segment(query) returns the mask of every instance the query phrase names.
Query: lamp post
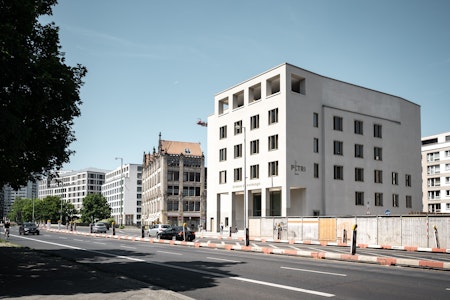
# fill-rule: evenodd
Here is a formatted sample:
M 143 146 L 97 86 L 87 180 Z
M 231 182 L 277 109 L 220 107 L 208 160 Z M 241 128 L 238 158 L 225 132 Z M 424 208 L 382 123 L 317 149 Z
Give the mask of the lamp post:
M 240 125 L 236 125 L 236 129 L 242 129 L 243 131 L 244 136 L 243 149 L 243 158 L 244 162 L 243 175 L 244 195 L 244 217 L 245 237 L 245 246 L 249 246 L 249 235 L 248 214 L 248 203 L 247 194 L 246 173 L 246 127 Z
M 123 184 L 123 158 L 121 157 L 116 157 L 115 160 L 116 160 L 120 159 L 121 163 L 121 197 L 120 214 L 120 226 L 122 226 L 124 221 L 123 218 L 124 207 L 123 195 L 124 191 Z

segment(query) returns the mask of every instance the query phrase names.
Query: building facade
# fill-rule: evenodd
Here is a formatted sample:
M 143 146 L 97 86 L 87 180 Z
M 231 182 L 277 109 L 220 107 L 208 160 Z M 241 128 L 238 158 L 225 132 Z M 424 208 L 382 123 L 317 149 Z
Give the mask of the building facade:
M 422 174 L 423 196 L 423 208 L 424 212 L 435 213 L 450 213 L 450 132 L 439 134 L 422 138 Z
M 142 164 L 125 164 L 105 174 L 105 183 L 102 187 L 102 194 L 106 199 L 111 208 L 111 214 L 117 224 L 141 226 L 141 211 L 142 189 Z
M 22 198 L 33 199 L 37 198 L 38 190 L 38 183 L 29 181 L 26 186 L 23 186 L 17 190 L 15 190 L 11 187 L 9 185 L 5 185 L 2 190 L 2 194 L 0 197 L 1 220 L 2 219 L 7 216 L 10 211 L 12 205 L 13 205 L 16 198 Z
M 189 226 L 197 229 L 200 225 L 205 226 L 206 209 L 205 176 L 204 157 L 199 143 L 184 142 L 161 140 L 161 135 L 160 133 L 158 146 L 158 150 L 154 149 L 152 153 L 144 153 L 143 160 L 142 180 L 143 182 L 142 205 L 142 218 L 145 225 L 160 223 L 174 225 L 181 225 L 185 222 Z
M 420 106 L 405 99 L 322 76 L 288 64 L 283 64 L 215 95 L 214 112 L 208 119 L 208 160 L 207 229 L 216 231 L 223 225 L 244 228 L 246 218 L 325 215 L 405 214 L 422 211 L 420 148 Z
M 77 171 L 59 171 L 57 177 L 50 180 L 45 179 L 39 181 L 38 198 L 42 199 L 48 196 L 58 196 L 63 200 L 73 204 L 75 209 L 79 210 L 82 208 L 83 200 L 88 194 L 101 194 L 101 188 L 105 181 L 105 174 L 109 171 L 93 168 L 88 168 Z

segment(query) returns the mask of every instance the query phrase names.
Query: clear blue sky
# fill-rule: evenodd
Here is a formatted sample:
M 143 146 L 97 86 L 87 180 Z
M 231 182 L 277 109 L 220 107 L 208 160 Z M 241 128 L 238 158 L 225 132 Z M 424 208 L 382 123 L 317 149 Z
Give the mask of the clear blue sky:
M 68 65 L 82 64 L 89 69 L 81 93 L 83 104 L 81 108 L 82 116 L 76 119 L 74 128 L 77 140 L 70 147 L 77 152 L 63 168 L 75 170 L 91 167 L 106 169 L 116 168 L 121 163 L 114 157 L 123 157 L 125 163 L 141 163 L 143 152 L 150 152 L 157 144 L 159 131 L 163 139 L 201 143 L 203 150 L 207 156 L 207 141 L 206 128 L 195 125 L 198 118 L 205 120 L 213 113 L 215 94 L 275 66 L 287 62 L 321 75 L 402 97 L 420 105 L 422 117 L 422 137 L 450 131 L 450 1 L 381 0 L 375 1 L 352 0 L 326 1 L 280 0 L 229 1 L 197 0 L 162 1 L 140 0 L 129 1 L 109 0 L 60 0 L 50 18 L 43 18 L 44 23 L 52 19 L 60 28 L 60 41 Z

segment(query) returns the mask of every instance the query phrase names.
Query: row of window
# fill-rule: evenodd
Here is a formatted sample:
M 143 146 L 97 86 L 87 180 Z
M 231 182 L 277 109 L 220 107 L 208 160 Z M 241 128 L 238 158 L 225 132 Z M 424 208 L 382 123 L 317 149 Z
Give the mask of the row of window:
M 427 162 L 432 162 L 441 160 L 440 159 L 440 152 L 433 152 L 431 153 L 427 153 Z M 444 154 L 446 158 L 450 157 L 450 150 L 446 150 L 445 149 Z
M 364 197 L 365 193 L 360 191 L 356 191 L 355 194 L 355 206 L 364 206 L 365 202 Z M 384 206 L 383 199 L 383 193 L 375 193 L 374 196 L 374 204 L 376 207 L 380 207 Z M 400 207 L 400 203 L 399 196 L 398 194 L 392 194 L 391 201 L 391 206 L 394 207 Z M 412 208 L 412 196 L 408 195 L 405 198 L 405 207 L 408 208 Z
M 187 212 L 190 211 L 195 212 L 199 212 L 200 210 L 200 201 L 183 201 L 182 204 L 183 211 Z M 176 200 L 168 200 L 167 203 L 167 211 L 179 211 L 180 205 L 180 201 Z
M 200 182 L 200 172 L 183 172 L 183 181 L 186 182 Z M 168 171 L 167 174 L 167 179 L 169 182 L 172 181 L 179 181 L 179 171 Z
M 273 161 L 268 163 L 268 177 L 277 176 L 278 176 L 278 171 L 279 165 L 278 161 Z M 259 164 L 255 165 L 251 165 L 250 168 L 250 179 L 255 179 L 259 178 Z M 242 172 L 242 168 L 235 168 L 234 171 L 234 181 L 242 181 L 243 177 Z M 227 183 L 227 172 L 228 171 L 224 170 L 219 172 L 219 184 L 223 184 Z
M 273 124 L 278 123 L 278 108 L 276 108 L 268 111 L 268 125 L 272 125 Z M 257 115 L 251 116 L 250 119 L 250 130 L 254 130 L 259 128 L 260 126 L 260 117 L 258 113 Z M 242 133 L 244 128 L 243 125 L 242 120 L 241 120 L 234 122 L 234 135 L 237 135 Z M 226 125 L 219 127 L 219 139 L 223 139 L 227 138 L 227 125 Z
M 436 177 L 434 178 L 428 178 L 427 181 L 427 186 L 430 187 L 437 187 L 441 186 L 441 179 L 440 177 Z M 446 176 L 448 177 L 445 177 L 445 185 L 450 185 L 450 177 Z
M 295 93 L 302 94 L 306 94 L 305 83 L 305 78 L 295 74 L 291 74 L 291 91 Z M 266 97 L 271 96 L 280 92 L 280 75 L 277 75 L 266 80 Z M 261 100 L 262 96 L 262 84 L 258 83 L 248 88 L 248 102 L 251 103 Z M 232 102 L 231 106 L 234 110 L 241 107 L 245 105 L 244 89 L 233 94 L 231 98 Z M 219 106 L 218 107 L 219 114 L 223 114 L 228 110 L 230 103 L 229 97 L 226 97 L 218 101 Z
M 334 179 L 339 180 L 343 180 L 344 178 L 344 168 L 343 166 L 335 165 L 334 168 Z M 355 181 L 360 182 L 364 182 L 364 168 L 357 168 L 359 167 L 355 168 Z M 383 171 L 381 170 L 374 170 L 374 183 L 383 183 Z M 398 172 L 391 172 L 391 181 L 392 185 L 399 185 L 399 176 Z M 409 174 L 405 174 L 405 186 L 407 187 L 411 187 L 411 175 Z M 315 172 L 314 177 L 316 177 L 316 173 Z M 314 164 L 317 165 L 317 170 L 318 168 L 318 164 Z
M 183 187 L 183 196 L 200 196 L 200 187 L 192 186 L 188 186 L 190 187 Z M 169 185 L 167 189 L 167 194 L 170 195 L 179 195 L 179 186 L 173 186 Z
M 343 131 L 343 118 L 339 116 L 334 116 L 333 119 L 333 129 L 337 131 Z M 354 133 L 356 134 L 363 135 L 364 133 L 364 122 L 360 120 L 354 120 Z M 382 125 L 380 124 L 373 124 L 373 136 L 377 138 L 382 138 Z M 314 127 L 318 127 L 318 114 L 314 112 L 313 121 L 313 125 Z

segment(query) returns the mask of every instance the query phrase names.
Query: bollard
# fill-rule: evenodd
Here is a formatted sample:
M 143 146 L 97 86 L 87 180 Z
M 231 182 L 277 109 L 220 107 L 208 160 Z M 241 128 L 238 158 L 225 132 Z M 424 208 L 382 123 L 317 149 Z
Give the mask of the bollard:
M 440 248 L 440 246 L 437 227 L 436 225 L 433 226 L 434 230 L 435 238 L 436 247 L 439 248 Z
M 245 246 L 249 246 L 249 228 L 244 229 L 246 230 L 245 235 Z
M 347 230 L 345 229 L 343 229 L 343 232 L 342 243 L 347 243 Z
M 90 225 L 90 233 L 94 232 L 93 231 L 93 230 L 92 227 L 93 229 L 93 225 L 91 222 Z
M 356 228 L 357 230 L 357 224 L 353 225 L 352 229 L 353 233 L 352 237 L 351 252 L 352 255 L 355 255 L 356 251 L 356 244 L 357 232 Z
M 145 236 L 145 226 L 142 226 L 141 229 L 141 237 L 144 238 Z

